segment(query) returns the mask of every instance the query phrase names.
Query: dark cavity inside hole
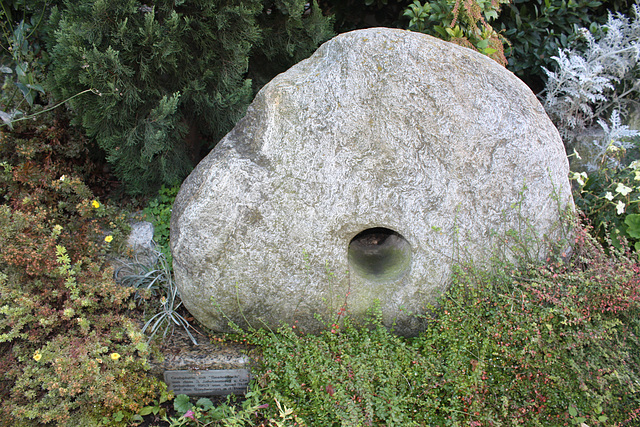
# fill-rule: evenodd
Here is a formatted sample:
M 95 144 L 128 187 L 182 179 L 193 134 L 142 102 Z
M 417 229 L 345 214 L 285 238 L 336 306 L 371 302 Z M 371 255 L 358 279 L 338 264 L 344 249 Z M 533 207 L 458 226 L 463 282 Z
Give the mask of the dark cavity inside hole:
M 350 242 L 348 252 L 349 263 L 352 271 L 368 280 L 377 281 L 393 281 L 399 279 L 409 270 L 411 261 L 411 252 L 410 245 L 404 237 L 395 231 L 387 228 L 377 227 L 364 230 L 355 236 Z

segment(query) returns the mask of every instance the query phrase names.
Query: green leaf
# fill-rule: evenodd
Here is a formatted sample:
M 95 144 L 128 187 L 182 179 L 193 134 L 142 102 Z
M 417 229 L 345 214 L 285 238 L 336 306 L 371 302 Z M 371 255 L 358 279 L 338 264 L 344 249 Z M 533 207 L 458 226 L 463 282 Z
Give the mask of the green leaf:
M 639 240 L 640 236 L 640 214 L 630 214 L 626 216 L 624 223 L 628 226 L 627 231 L 626 229 L 628 235 Z
M 578 413 L 576 408 L 574 406 L 570 406 L 568 410 L 570 415 L 573 417 L 577 416 Z
M 22 92 L 23 96 L 25 99 L 29 104 L 29 105 L 33 105 L 34 97 L 34 96 L 31 90 L 25 85 L 19 82 L 15 82 L 16 87 Z
M 486 39 L 478 42 L 476 46 L 479 48 L 477 49 L 484 49 L 488 47 L 489 41 L 490 40 Z
M 487 19 L 488 20 L 492 20 L 497 18 L 498 16 L 497 12 L 495 10 L 492 10 L 485 12 L 485 16 Z
M 22 63 L 24 64 L 16 64 L 15 70 L 17 75 L 20 77 L 26 77 L 27 67 L 28 66 L 27 63 Z
M 214 406 L 212 401 L 210 399 L 206 398 L 200 398 L 196 403 L 196 405 L 202 407 L 203 410 L 207 410 L 213 407 Z
M 35 84 L 27 84 L 26 87 L 30 89 L 35 90 L 44 94 L 45 93 L 44 89 L 41 85 Z
M 183 394 L 177 395 L 174 401 L 174 409 L 181 414 L 183 414 L 192 409 L 193 406 L 188 396 Z
M 141 416 L 145 416 L 150 414 L 153 412 L 154 408 L 153 406 L 146 406 L 139 411 L 139 413 Z

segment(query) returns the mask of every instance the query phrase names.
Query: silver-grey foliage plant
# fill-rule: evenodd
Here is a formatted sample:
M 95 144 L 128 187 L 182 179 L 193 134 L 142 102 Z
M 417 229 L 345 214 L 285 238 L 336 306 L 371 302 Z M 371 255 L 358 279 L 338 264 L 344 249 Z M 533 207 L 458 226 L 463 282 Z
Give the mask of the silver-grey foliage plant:
M 166 339 L 168 332 L 176 326 L 182 327 L 185 331 L 194 345 L 198 344 L 189 329 L 193 327 L 189 323 L 178 311 L 182 303 L 177 287 L 173 279 L 172 271 L 166 257 L 160 250 L 152 249 L 153 256 L 146 262 L 125 263 L 122 267 L 116 270 L 116 279 L 121 285 L 134 287 L 138 290 L 146 290 L 159 299 L 160 309 L 148 319 L 142 328 L 142 332 L 149 334 L 149 341 L 155 336 L 158 331 L 164 327 L 163 339 Z
M 612 144 L 618 147 L 628 148 L 624 139 L 639 134 L 622 124 L 621 118 L 636 108 L 640 84 L 639 76 L 640 72 L 640 6 L 636 4 L 631 7 L 632 19 L 620 13 L 610 14 L 607 22 L 595 36 L 587 29 L 580 29 L 580 39 L 585 43 L 568 49 L 561 49 L 554 59 L 558 65 L 554 71 L 545 69 L 548 78 L 545 90 L 541 96 L 546 111 L 555 123 L 566 143 L 574 135 L 597 122 L 603 129 L 605 134 L 603 139 L 595 142 L 603 155 Z M 610 118 L 610 125 L 603 119 L 607 114 Z

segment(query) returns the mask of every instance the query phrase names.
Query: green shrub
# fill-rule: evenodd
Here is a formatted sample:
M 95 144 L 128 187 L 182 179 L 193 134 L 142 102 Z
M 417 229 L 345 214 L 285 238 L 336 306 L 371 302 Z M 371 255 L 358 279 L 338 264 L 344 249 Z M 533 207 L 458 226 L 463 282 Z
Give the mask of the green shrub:
M 627 239 L 639 254 L 640 251 L 640 160 L 636 159 L 627 166 L 615 164 L 611 165 L 605 160 L 600 169 L 588 174 L 584 172 L 571 174 L 573 178 L 577 183 L 578 189 L 575 193 L 574 199 L 578 208 L 587 216 L 594 228 L 594 234 L 602 243 L 609 243 L 621 250 L 623 243 L 620 238 Z M 612 146 L 607 157 L 623 152 L 622 149 Z
M 337 33 L 343 33 L 358 29 L 371 27 L 406 28 L 406 19 L 403 19 L 402 15 L 408 4 L 412 2 L 411 0 L 322 0 L 320 3 L 324 11 L 333 16 L 335 21 L 334 28 Z
M 73 99 L 70 104 L 77 115 L 77 120 L 105 152 L 116 174 L 133 194 L 155 192 L 161 184 L 174 185 L 181 181 L 210 148 L 229 131 L 242 116 L 253 94 L 251 81 L 245 77 L 252 49 L 264 41 L 264 51 L 268 58 L 279 55 L 296 59 L 309 52 L 327 37 L 331 22 L 324 18 L 314 1 L 307 17 L 304 0 L 282 1 L 271 7 L 270 16 L 262 18 L 263 26 L 256 19 L 264 7 L 261 0 L 207 1 L 202 0 L 156 1 L 151 7 L 137 0 L 70 0 L 50 17 L 56 28 L 55 41 L 48 49 L 52 59 L 51 88 L 60 100 L 92 88 L 95 93 Z
M 433 421 L 431 408 L 436 404 L 425 391 L 437 386 L 438 377 L 432 374 L 440 370 L 438 361 L 424 357 L 408 343 L 388 331 L 382 324 L 374 310 L 371 325 L 355 325 L 348 316 L 341 322 L 335 322 L 318 336 L 309 335 L 300 336 L 290 327 L 283 327 L 275 334 L 261 330 L 251 337 L 252 342 L 259 345 L 262 351 L 262 368 L 256 386 L 264 390 L 263 401 L 276 400 L 289 408 L 308 425 L 412 425 L 412 421 L 419 420 L 429 425 Z M 269 408 L 272 417 L 276 417 L 275 408 Z
M 637 81 L 640 74 L 640 64 L 637 52 L 640 35 L 640 5 L 634 5 L 628 16 L 621 14 L 609 15 L 606 24 L 599 26 L 594 24 L 595 30 L 579 29 L 580 36 L 570 49 L 560 49 L 553 58 L 555 63 L 553 68 L 545 71 L 547 78 L 543 99 L 544 108 L 557 127 L 566 144 L 571 144 L 581 132 L 598 123 L 605 131 L 605 141 L 596 141 L 596 145 L 602 152 L 599 156 L 609 147 L 611 138 L 619 138 L 623 136 L 633 136 L 639 132 L 631 132 L 623 126 L 625 116 L 634 111 L 638 99 Z M 611 126 L 602 120 L 606 117 L 610 118 Z M 624 146 L 615 140 L 615 145 Z
M 154 240 L 165 257 L 170 269 L 172 265 L 172 258 L 170 248 L 170 225 L 172 206 L 179 190 L 181 186 L 166 187 L 162 185 L 157 196 L 149 202 L 143 211 L 146 217 L 154 225 Z
M 45 69 L 48 64 L 48 56 L 44 48 L 45 41 L 50 33 L 50 29 L 46 23 L 46 18 L 55 4 L 60 3 L 60 0 L 8 0 L 1 3 L 0 14 L 0 72 L 3 77 L 3 100 L 0 104 L 0 119 L 6 124 L 10 125 L 12 120 L 23 117 L 26 110 L 33 106 L 37 99 L 44 94 Z
M 263 1 L 264 7 L 261 14 L 257 15 L 257 23 L 261 30 L 260 42 L 255 45 L 251 52 L 248 76 L 252 79 L 254 94 L 265 84 L 278 74 L 311 55 L 319 45 L 336 35 L 332 29 L 333 17 L 324 15 L 317 1 L 297 0 L 287 0 L 283 1 Z
M 0 270 L 2 274 L 0 304 L 0 370 L 4 381 L 2 385 L 3 415 L 7 420 L 20 420 L 26 424 L 54 423 L 58 425 L 75 425 L 81 419 L 94 420 L 119 411 L 133 414 L 146 402 L 160 392 L 164 386 L 145 374 L 148 349 L 138 325 L 126 316 L 131 289 L 114 285 L 112 268 L 106 268 L 98 255 L 110 239 L 92 227 L 87 228 L 71 223 L 54 221 L 46 209 L 39 209 L 33 214 L 17 210 L 13 211 L 3 204 L 0 208 L 0 245 Z
M 132 289 L 116 285 L 105 255 L 122 242 L 127 231 L 125 215 L 99 201 L 75 173 L 82 168 L 75 164 L 68 150 L 78 145 L 64 138 L 70 135 L 56 125 L 37 123 L 34 127 L 19 125 L 13 131 L 0 133 L 0 186 L 3 199 L 0 205 L 0 379 L 2 425 L 95 425 L 103 419 L 109 424 L 123 425 L 148 402 L 165 392 L 166 386 L 146 373 L 149 349 L 137 322 L 129 317 Z
M 613 425 L 635 419 L 640 413 L 640 397 L 635 390 L 640 360 L 638 356 L 640 326 L 637 316 L 640 305 L 640 266 L 637 259 L 618 252 L 609 257 L 585 230 L 577 229 L 574 244 L 575 254 L 571 263 L 556 261 L 524 271 L 501 268 L 492 273 L 466 267 L 459 270 L 453 285 L 438 311 L 439 315 L 425 335 L 416 341 L 425 354 L 439 355 L 445 365 L 437 392 L 448 405 L 441 410 L 445 418 L 462 423 L 473 421 L 480 425 L 490 425 L 493 420 L 515 425 L 558 425 L 584 422 L 588 425 Z

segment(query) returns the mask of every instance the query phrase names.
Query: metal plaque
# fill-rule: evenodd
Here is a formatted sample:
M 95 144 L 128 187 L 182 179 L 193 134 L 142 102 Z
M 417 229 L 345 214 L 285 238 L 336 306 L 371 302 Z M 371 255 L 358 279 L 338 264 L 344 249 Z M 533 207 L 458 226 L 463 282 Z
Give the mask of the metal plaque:
M 244 394 L 247 390 L 251 376 L 250 371 L 246 369 L 234 369 L 230 370 L 176 370 L 164 372 L 164 378 L 165 382 L 168 386 L 176 395 L 181 394 L 192 396 L 207 396 L 237 394 Z

